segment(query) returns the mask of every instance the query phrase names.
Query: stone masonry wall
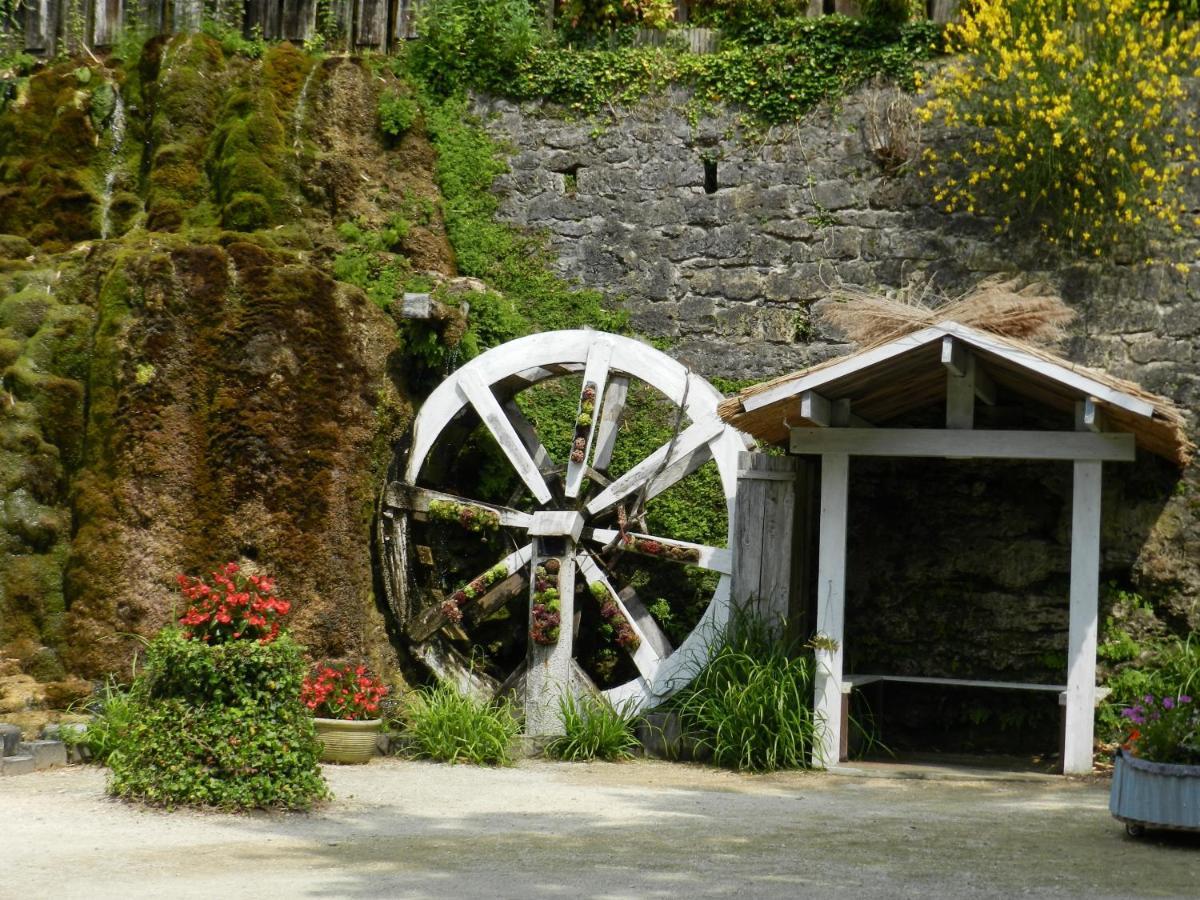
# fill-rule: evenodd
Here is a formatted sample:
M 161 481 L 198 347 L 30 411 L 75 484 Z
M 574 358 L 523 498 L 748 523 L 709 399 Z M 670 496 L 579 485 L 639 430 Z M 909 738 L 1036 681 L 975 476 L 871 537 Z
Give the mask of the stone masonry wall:
M 750 136 L 730 110 L 690 124 L 683 90 L 586 121 L 565 119 L 545 107 L 478 97 L 474 108 L 493 137 L 510 147 L 510 171 L 495 182 L 505 220 L 546 232 L 562 273 L 624 300 L 636 332 L 670 343 L 670 353 L 710 377 L 762 380 L 849 351 L 848 344 L 814 324 L 810 310 L 839 282 L 883 289 L 926 284 L 953 295 L 992 273 L 1025 272 L 1053 283 L 1079 314 L 1063 351 L 1071 358 L 1127 378 L 1175 399 L 1194 417 L 1200 406 L 1200 377 L 1195 366 L 1200 327 L 1195 301 L 1200 290 L 1199 241 L 1193 232 L 1169 246 L 1169 263 L 1057 263 L 1036 243 L 996 238 L 990 221 L 965 215 L 945 216 L 929 206 L 929 189 L 913 171 L 899 177 L 885 175 L 872 152 L 873 110 L 888 98 L 872 88 L 816 113 L 799 125 Z M 969 667 L 970 646 L 998 645 L 979 675 L 1056 670 L 1065 651 L 1069 478 L 1051 467 L 966 470 L 935 487 L 912 466 L 863 466 L 852 495 L 851 594 L 858 596 L 858 627 L 900 636 L 900 650 L 884 638 L 881 653 L 910 660 L 944 645 L 956 626 L 970 629 L 972 639 L 958 658 L 930 659 L 931 675 Z M 1155 599 L 1159 622 L 1179 630 L 1200 627 L 1200 535 L 1191 478 L 1156 459 L 1142 458 L 1134 466 L 1108 466 L 1103 577 Z M 913 606 L 928 601 L 935 631 L 914 626 Z M 913 541 L 904 521 L 923 508 L 921 542 Z M 997 559 L 1016 546 L 1025 564 L 999 565 Z M 885 566 L 855 554 L 860 539 Z M 926 133 L 924 143 L 941 148 L 949 136 Z M 1030 509 L 1029 491 L 1045 499 Z M 970 530 L 989 537 L 972 545 Z

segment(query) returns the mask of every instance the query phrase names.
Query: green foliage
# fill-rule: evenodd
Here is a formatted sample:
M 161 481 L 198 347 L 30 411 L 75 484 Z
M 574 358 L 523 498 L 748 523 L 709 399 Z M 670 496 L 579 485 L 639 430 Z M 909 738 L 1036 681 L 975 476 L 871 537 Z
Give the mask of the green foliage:
M 449 763 L 467 762 L 478 765 L 509 765 L 512 760 L 512 744 L 519 731 L 519 724 L 507 703 L 494 704 L 461 695 L 454 686 L 446 684 L 419 689 L 412 697 L 404 713 L 406 735 L 409 739 L 411 752 L 416 756 Z
M 419 114 L 419 107 L 416 101 L 409 96 L 393 91 L 385 91 L 379 100 L 378 111 L 380 131 L 386 136 L 395 139 L 401 137 L 411 129 Z
M 786 768 L 807 768 L 812 744 L 820 727 L 811 712 L 813 661 L 810 655 L 793 655 L 794 648 L 748 618 L 739 616 L 704 668 L 699 671 L 692 683 L 672 700 L 685 731 L 700 746 L 710 749 L 715 764 L 741 771 L 770 771 Z
M 1098 654 L 1102 659 L 1116 663 L 1104 683 L 1111 691 L 1109 698 L 1097 708 L 1097 731 L 1103 739 L 1116 740 L 1121 736 L 1125 724 L 1120 717 L 1121 709 L 1135 705 L 1144 695 L 1167 696 L 1200 693 L 1200 636 L 1193 633 L 1185 639 L 1175 637 L 1138 643 L 1127 631 L 1117 629 L 1098 647 Z
M 675 12 L 675 0 L 562 0 L 557 5 L 557 24 L 569 38 L 585 38 L 607 33 L 616 28 L 638 26 L 654 29 L 666 28 L 673 21 Z
M 580 698 L 568 694 L 559 699 L 559 710 L 565 733 L 548 743 L 545 753 L 550 757 L 567 761 L 600 760 L 617 761 L 631 758 L 641 745 L 634 731 L 640 719 L 630 705 L 615 706 L 602 696 L 590 695 Z
M 135 721 L 138 708 L 128 688 L 119 684 L 110 676 L 97 696 L 89 705 L 93 712 L 93 718 L 87 725 L 81 741 L 89 749 L 93 762 L 106 763 L 113 752 L 122 745 Z M 69 732 L 64 729 L 64 735 Z
M 411 267 L 407 259 L 398 252 L 412 225 L 400 214 L 392 217 L 387 226 L 376 231 L 368 229 L 355 222 L 343 222 L 338 227 L 338 233 L 348 244 L 334 259 L 332 267 L 334 278 L 360 287 L 376 305 L 385 310 L 389 308 L 395 297 L 402 293 L 407 282 L 411 277 Z
M 250 59 L 260 59 L 268 46 L 262 36 L 262 28 L 256 25 L 249 39 L 245 36 L 241 27 L 215 19 L 206 17 L 201 25 L 201 32 L 217 41 L 227 56 L 240 56 Z
M 432 91 L 446 97 L 467 85 L 502 92 L 515 74 L 518 67 L 540 40 L 539 29 L 528 0 L 427 0 L 422 4 L 418 29 L 423 38 L 412 47 L 411 58 L 415 71 Z
M 464 353 L 481 351 L 522 335 L 538 331 L 587 326 L 617 333 L 625 329 L 626 315 L 606 308 L 603 296 L 595 291 L 577 289 L 550 271 L 551 259 L 544 241 L 494 219 L 499 201 L 490 190 L 491 182 L 507 168 L 493 142 L 477 124 L 471 122 L 463 98 L 428 104 L 425 117 L 429 134 L 438 152 L 436 177 L 443 194 L 446 229 L 462 274 L 483 279 L 504 296 L 473 295 L 469 340 L 464 339 Z
M 676 82 L 693 84 L 702 103 L 728 102 L 744 106 L 760 121 L 770 124 L 796 120 L 821 100 L 838 97 L 870 77 L 885 76 L 911 88 L 915 84 L 914 65 L 939 50 L 941 27 L 925 22 L 902 24 L 892 7 L 903 6 L 902 0 L 878 0 L 880 15 L 870 19 L 852 19 L 837 15 L 805 19 L 803 3 L 732 4 L 716 3 L 709 13 L 729 30 L 720 52 L 698 56 L 670 48 L 624 46 L 611 49 L 560 47 L 540 39 L 524 0 L 488 0 L 474 5 L 466 0 L 433 0 L 424 9 L 423 40 L 412 50 L 412 71 L 436 96 L 449 97 L 472 87 L 520 99 L 545 99 L 584 115 L 611 105 L 629 103 Z M 588 1 L 568 6 L 559 19 L 569 35 L 602 30 L 631 15 L 636 20 L 655 4 L 618 4 Z M 658 24 L 657 12 L 648 16 Z
M 320 750 L 311 719 L 298 698 L 305 668 L 299 647 L 286 635 L 266 645 L 253 641 L 236 641 L 214 646 L 186 639 L 175 629 L 165 630 L 149 644 L 144 672 L 136 680 L 131 693 L 130 721 L 107 758 L 113 774 L 108 789 L 115 795 L 154 804 L 211 806 L 229 809 L 268 807 L 303 809 L 328 795 L 317 764 Z

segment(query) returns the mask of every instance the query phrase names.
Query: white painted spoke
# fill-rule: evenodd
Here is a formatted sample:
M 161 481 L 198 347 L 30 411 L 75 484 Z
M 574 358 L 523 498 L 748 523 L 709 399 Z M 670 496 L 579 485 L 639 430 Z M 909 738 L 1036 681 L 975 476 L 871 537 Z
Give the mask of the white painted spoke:
M 489 387 L 475 370 L 462 369 L 460 373 L 458 388 L 463 398 L 472 405 L 507 457 L 539 503 L 546 504 L 551 501 L 552 495 L 536 463 L 522 442 L 513 425 Z
M 674 463 L 690 455 L 696 450 L 721 434 L 726 426 L 714 416 L 696 422 L 682 432 L 674 442 L 665 443 L 646 458 L 616 480 L 587 504 L 586 509 L 588 514 L 593 516 L 614 505 L 626 496 L 634 492 L 649 481 L 656 478 Z
M 605 336 L 599 336 L 589 347 L 586 364 L 584 369 L 582 389 L 585 393 L 590 386 L 595 393 L 590 401 L 586 401 L 582 394 L 579 405 L 580 413 L 585 402 L 591 402 L 592 408 L 585 434 L 579 434 L 580 428 L 576 428 L 576 440 L 584 440 L 584 446 L 578 460 L 573 459 L 577 454 L 574 448 L 568 461 L 565 483 L 565 495 L 569 498 L 577 497 L 583 480 L 596 431 L 596 421 L 599 417 L 613 349 L 612 344 Z
M 617 606 L 638 638 L 638 648 L 630 654 L 634 663 L 642 677 L 652 682 L 662 661 L 655 648 L 655 641 L 649 638 L 642 624 L 637 621 L 609 582 L 601 569 L 588 553 L 580 553 L 575 556 L 579 571 L 589 585 L 601 584 Z
M 592 461 L 593 468 L 602 471 L 606 471 L 611 462 L 621 416 L 623 412 L 628 393 L 630 380 L 627 376 L 618 375 L 612 378 L 605 392 L 603 407 L 596 430 L 595 449 Z
M 501 525 L 525 529 L 529 528 L 533 520 L 530 514 L 504 506 L 476 501 L 453 494 L 422 487 L 411 487 L 398 483 L 391 483 L 386 496 L 386 502 L 393 507 L 420 513 L 427 513 L 431 503 L 438 501 L 478 507 L 494 512 L 499 516 Z
M 732 566 L 731 552 L 727 549 L 633 532 L 626 532 L 626 538 L 633 538 L 635 544 L 644 541 L 653 542 L 668 550 L 667 552 L 656 553 L 630 548 L 628 544 L 621 542 L 619 532 L 614 529 L 584 528 L 583 538 L 606 547 L 616 542 L 625 549 L 653 558 L 674 562 L 679 562 L 727 575 L 731 574 Z M 670 553 L 668 548 L 677 548 L 695 556 L 684 559 Z

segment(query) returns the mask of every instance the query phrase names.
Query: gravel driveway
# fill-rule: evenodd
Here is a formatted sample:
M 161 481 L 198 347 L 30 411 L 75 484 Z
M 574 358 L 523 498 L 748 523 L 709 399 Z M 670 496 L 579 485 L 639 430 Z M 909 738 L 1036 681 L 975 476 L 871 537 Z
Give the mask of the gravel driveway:
M 1163 835 L 1134 842 L 1107 813 L 1107 783 L 1043 780 L 927 780 L 796 773 L 746 777 L 695 766 L 643 761 L 621 764 L 557 764 L 528 760 L 511 769 L 493 770 L 379 759 L 364 767 L 325 767 L 337 799 L 312 815 L 232 815 L 139 809 L 105 797 L 103 770 L 78 767 L 0 780 L 0 898 L 194 897 L 605 898 L 726 896 L 757 897 L 1060 897 L 1196 896 L 1200 891 L 1200 837 Z

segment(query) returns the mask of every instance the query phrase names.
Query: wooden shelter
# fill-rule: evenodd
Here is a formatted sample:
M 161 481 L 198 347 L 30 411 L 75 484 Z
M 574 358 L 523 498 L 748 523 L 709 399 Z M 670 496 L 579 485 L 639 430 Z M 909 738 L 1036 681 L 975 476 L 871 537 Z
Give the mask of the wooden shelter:
M 1064 773 L 1084 773 L 1092 770 L 1102 478 L 1103 462 L 1131 462 L 1139 448 L 1185 466 L 1194 448 L 1183 432 L 1183 417 L 1170 401 L 1151 395 L 1132 383 L 1079 366 L 1033 346 L 948 320 L 748 389 L 720 404 L 720 418 L 767 443 L 785 446 L 793 455 L 819 458 L 819 535 L 816 566 L 816 712 L 824 728 L 814 755 L 816 764 L 832 765 L 845 755 L 845 713 L 849 691 L 870 681 L 891 680 L 1056 692 L 1065 708 Z M 1070 597 L 1067 680 L 1065 685 L 906 677 L 884 674 L 846 676 L 843 671 L 849 462 L 851 456 L 974 458 L 1071 461 L 1074 466 L 1071 510 Z M 776 604 L 775 614 L 785 614 L 792 580 L 793 510 L 809 489 L 798 460 L 751 453 L 741 455 L 732 589 L 734 603 Z M 1006 399 L 1037 410 L 1052 427 L 1033 430 L 975 428 L 977 403 L 994 405 L 999 391 Z M 904 422 L 929 422 L 914 413 L 944 403 L 944 427 L 903 427 Z

